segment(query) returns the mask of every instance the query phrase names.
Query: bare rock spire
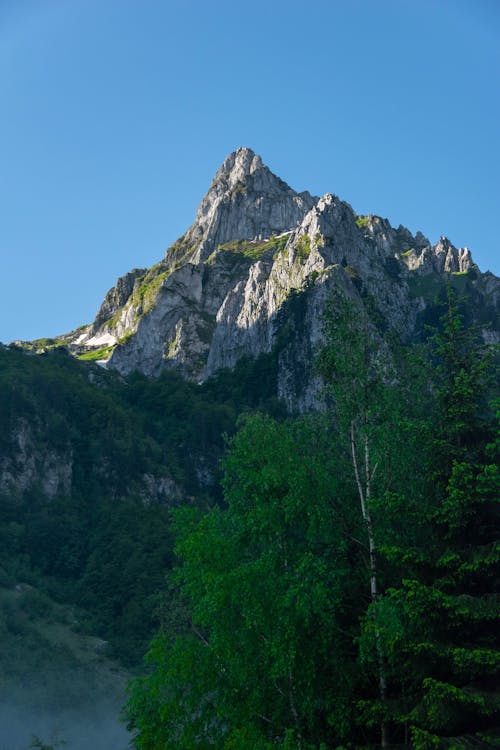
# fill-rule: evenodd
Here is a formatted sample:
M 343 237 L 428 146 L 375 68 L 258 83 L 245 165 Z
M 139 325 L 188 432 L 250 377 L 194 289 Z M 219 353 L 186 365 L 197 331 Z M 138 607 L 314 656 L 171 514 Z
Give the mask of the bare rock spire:
M 308 192 L 298 194 L 264 165 L 261 158 L 250 149 L 242 147 L 228 155 L 217 172 L 208 191 L 202 200 L 193 224 L 184 237 L 184 244 L 192 249 L 190 259 L 195 263 L 205 260 L 219 245 L 232 240 L 249 240 L 265 238 L 296 228 L 315 201 Z

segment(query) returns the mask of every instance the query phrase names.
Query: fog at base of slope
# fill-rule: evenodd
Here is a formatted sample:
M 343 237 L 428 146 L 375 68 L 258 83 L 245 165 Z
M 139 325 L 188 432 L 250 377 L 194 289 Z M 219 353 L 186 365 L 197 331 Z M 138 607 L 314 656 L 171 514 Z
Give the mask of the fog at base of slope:
M 85 708 L 64 709 L 59 713 L 29 708 L 17 702 L 7 703 L 3 702 L 0 706 L 0 750 L 29 750 L 34 738 L 39 738 L 43 743 L 68 750 L 126 750 L 130 745 L 131 737 L 120 717 L 121 707 L 116 702 L 100 703 L 91 709 Z
M 56 603 L 43 589 L 24 582 L 14 583 L 9 579 L 9 586 L 0 586 L 0 750 L 28 750 L 38 737 L 38 747 L 63 747 L 69 750 L 126 750 L 131 738 L 121 717 L 122 708 L 126 701 L 126 684 L 131 675 L 121 664 L 106 655 L 107 642 L 85 631 L 86 611 L 70 605 Z

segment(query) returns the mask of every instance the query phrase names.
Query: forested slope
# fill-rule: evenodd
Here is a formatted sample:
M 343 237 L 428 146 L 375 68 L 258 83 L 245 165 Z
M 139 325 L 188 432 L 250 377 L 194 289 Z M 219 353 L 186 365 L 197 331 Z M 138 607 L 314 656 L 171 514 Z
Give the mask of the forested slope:
M 188 509 L 176 514 L 178 566 L 170 582 L 178 603 L 165 619 L 149 653 L 150 674 L 134 682 L 128 710 L 139 750 L 214 748 L 250 750 L 376 747 L 455 748 L 500 746 L 498 621 L 499 425 L 500 402 L 493 355 L 463 323 L 450 291 L 439 327 L 423 349 L 395 350 L 367 316 L 346 300 L 335 300 L 325 316 L 326 344 L 317 361 L 333 400 L 331 411 L 281 423 L 262 415 L 249 417 L 233 440 L 224 461 L 224 505 L 203 514 Z
M 0 348 L 0 537 L 2 660 L 2 701 L 18 686 L 58 708 L 63 683 L 44 674 L 48 662 L 63 675 L 76 667 L 85 643 L 98 643 L 102 669 L 72 687 L 104 683 L 109 657 L 144 675 L 133 683 L 128 713 L 139 750 L 214 748 L 235 749 L 411 746 L 417 749 L 498 745 L 498 601 L 499 393 L 495 352 L 470 325 L 469 302 L 456 301 L 451 290 L 433 309 L 442 312 L 437 330 L 424 332 L 427 343 L 403 347 L 373 313 L 370 297 L 355 306 L 338 289 L 323 317 L 325 344 L 314 365 L 325 384 L 323 411 L 292 419 L 276 397 L 281 340 L 270 354 L 248 359 L 197 386 L 168 371 L 153 381 L 135 372 L 125 377 L 70 356 L 61 348 L 38 356 L 10 346 Z M 290 328 L 300 321 L 300 306 L 293 294 L 287 304 Z M 155 632 L 146 669 L 139 664 Z M 67 649 L 54 644 L 53 633 L 64 634 Z
M 2 631 L 0 697 L 3 702 L 13 700 L 45 710 L 76 704 L 85 692 L 91 703 L 100 693 L 92 688 L 92 680 L 105 681 L 105 676 L 85 678 L 86 660 L 79 666 L 79 639 L 94 638 L 100 645 L 99 658 L 116 658 L 119 664 L 137 668 L 159 619 L 159 612 L 165 601 L 164 578 L 173 561 L 171 522 L 171 509 L 182 504 L 206 509 L 220 497 L 218 462 L 224 447 L 224 435 L 234 433 L 238 413 L 260 405 L 276 414 L 281 409 L 273 395 L 273 362 L 268 358 L 242 364 L 236 373 L 227 373 L 201 388 L 170 372 L 153 382 L 137 374 L 125 379 L 94 364 L 77 361 L 59 348 L 43 355 L 32 355 L 11 346 L 0 348 L 0 584 L 5 589 L 0 601 L 0 627 Z M 46 619 L 58 621 L 71 648 L 60 648 L 47 634 Z M 69 673 L 74 673 L 74 685 L 65 685 Z M 71 607 L 58 616 L 57 606 Z

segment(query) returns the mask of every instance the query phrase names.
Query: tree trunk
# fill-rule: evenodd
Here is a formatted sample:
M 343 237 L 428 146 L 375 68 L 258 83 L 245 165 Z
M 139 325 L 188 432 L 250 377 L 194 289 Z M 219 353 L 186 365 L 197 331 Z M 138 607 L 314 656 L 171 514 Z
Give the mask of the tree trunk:
M 379 680 L 379 694 L 383 710 L 386 702 L 387 688 L 384 666 L 384 656 L 376 620 L 376 605 L 378 597 L 376 548 L 369 504 L 371 498 L 372 482 L 377 467 L 371 468 L 370 461 L 369 439 L 367 435 L 363 435 L 364 449 L 364 487 L 360 474 L 356 443 L 356 435 L 355 422 L 354 419 L 351 423 L 351 447 L 353 468 L 361 506 L 362 515 L 366 528 L 368 539 L 370 575 L 370 587 L 371 599 L 374 606 L 375 632 Z M 384 749 L 388 746 L 387 728 L 385 718 L 381 720 L 381 745 Z

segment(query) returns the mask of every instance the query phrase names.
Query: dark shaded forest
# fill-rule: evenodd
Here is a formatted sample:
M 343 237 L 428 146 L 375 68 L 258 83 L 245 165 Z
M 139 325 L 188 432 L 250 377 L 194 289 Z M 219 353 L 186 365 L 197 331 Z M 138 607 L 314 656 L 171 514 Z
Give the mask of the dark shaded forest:
M 0 433 L 3 481 L 0 508 L 0 560 L 2 659 L 1 699 L 5 704 L 14 683 L 47 684 L 39 666 L 47 635 L 36 623 L 53 618 L 57 606 L 82 637 L 99 637 L 106 656 L 134 673 L 126 715 L 138 750 L 194 749 L 255 750 L 318 750 L 367 747 L 470 748 L 500 746 L 498 674 L 498 505 L 500 481 L 498 357 L 465 322 L 460 306 L 451 293 L 443 301 L 439 323 L 419 346 L 401 347 L 350 302 L 336 298 L 325 314 L 325 343 L 316 363 L 325 383 L 324 411 L 291 418 L 276 397 L 277 353 L 246 361 L 200 386 L 167 372 L 153 382 L 137 374 L 126 378 L 71 358 L 63 349 L 35 356 L 11 347 L 0 349 Z M 49 495 L 43 478 L 49 465 L 65 466 L 64 478 Z M 51 689 L 53 708 L 63 711 L 64 696 Z M 23 593 L 14 605 L 11 593 Z

